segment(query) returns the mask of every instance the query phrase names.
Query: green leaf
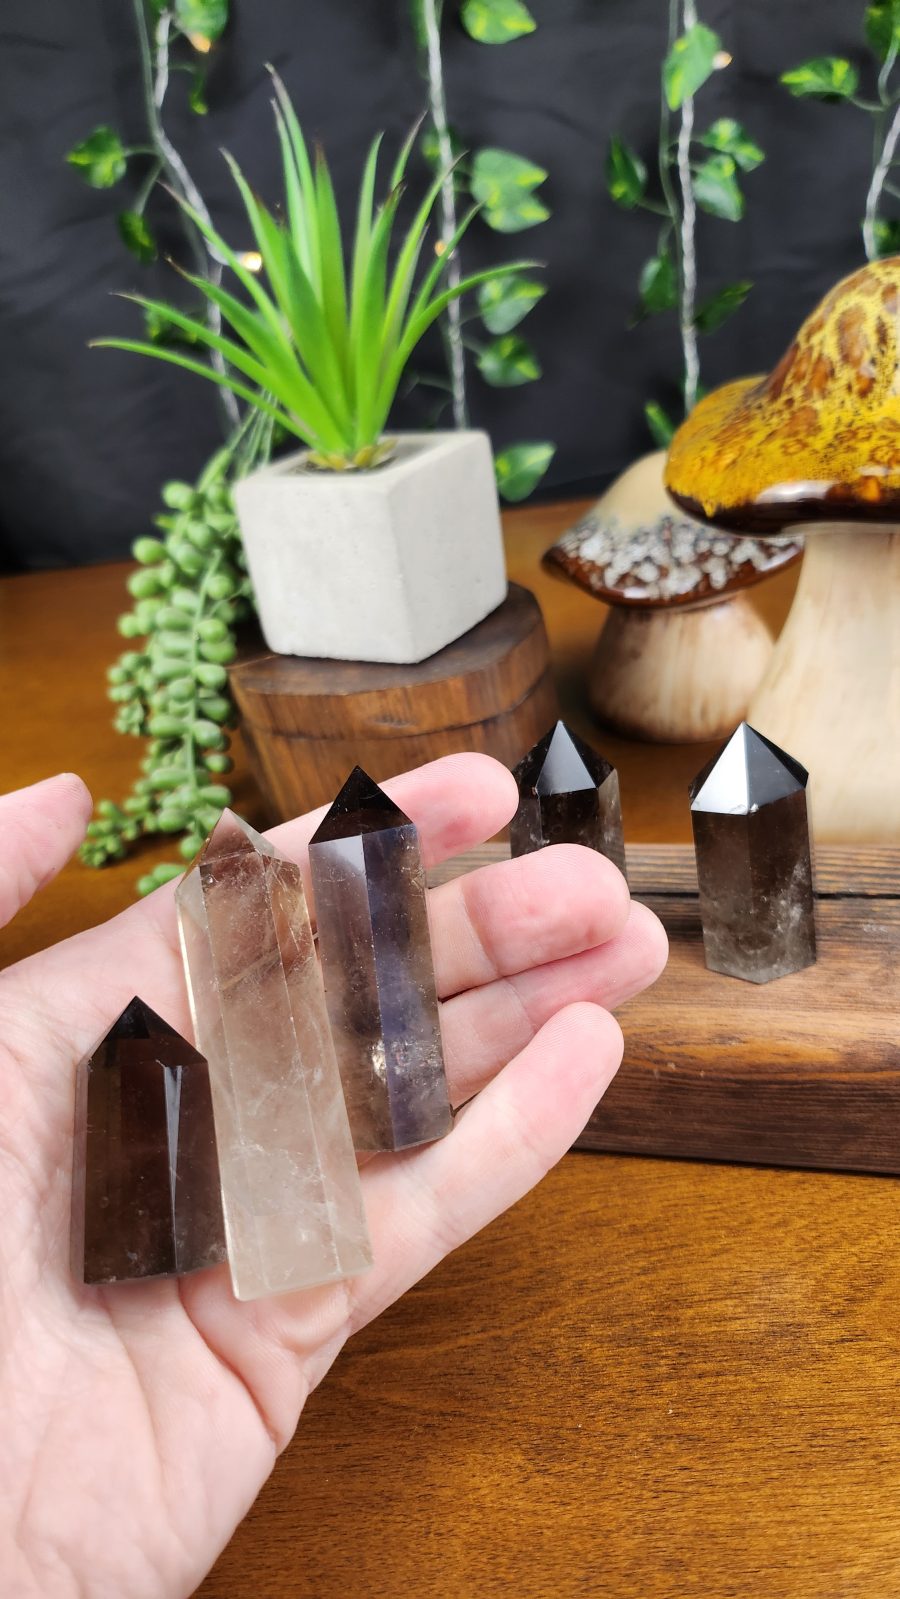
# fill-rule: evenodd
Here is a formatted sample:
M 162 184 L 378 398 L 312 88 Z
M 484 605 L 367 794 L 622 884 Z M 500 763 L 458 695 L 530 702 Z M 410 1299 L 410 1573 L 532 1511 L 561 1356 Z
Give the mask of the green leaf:
M 507 387 L 518 386 L 538 379 L 541 375 L 541 367 L 532 349 L 524 339 L 514 334 L 506 334 L 494 340 L 480 351 L 477 358 L 478 369 L 486 382 L 495 387 Z
M 654 443 L 661 449 L 667 449 L 676 431 L 676 425 L 669 417 L 662 407 L 655 400 L 645 403 L 644 412 L 646 421 Z
M 90 186 L 99 189 L 111 187 L 124 176 L 126 169 L 126 153 L 118 134 L 110 126 L 102 125 L 94 129 L 84 141 L 72 149 L 66 157 L 67 162 L 79 171 Z
M 477 152 L 473 160 L 470 185 L 473 196 L 482 206 L 484 219 L 496 231 L 511 233 L 529 228 L 547 219 L 550 213 L 533 191 L 547 179 L 546 171 L 528 160 L 503 149 L 486 148 Z
M 488 331 L 495 335 L 506 334 L 519 324 L 546 292 L 546 286 L 536 279 L 530 279 L 517 274 L 509 274 L 494 279 L 482 285 L 478 292 L 478 303 L 481 316 Z
M 738 221 L 743 213 L 744 200 L 736 177 L 736 164 L 730 156 L 716 153 L 694 169 L 694 187 L 697 203 L 710 214 L 727 220 Z
M 857 69 L 845 58 L 822 56 L 810 60 L 781 74 L 780 80 L 794 97 L 816 97 L 834 101 L 851 97 L 859 86 Z
M 865 37 L 871 48 L 884 60 L 892 51 L 900 50 L 900 0 L 876 0 L 867 7 L 865 14 Z
M 537 26 L 527 7 L 519 0 L 464 0 L 460 15 L 463 26 L 473 39 L 486 44 L 501 44 L 533 32 Z
M 144 325 L 147 336 L 154 345 L 181 345 L 187 347 L 199 345 L 200 341 L 193 332 L 174 328 L 166 317 L 158 315 L 155 310 L 144 310 Z
M 647 182 L 647 170 L 645 164 L 635 152 L 619 138 L 613 137 L 610 142 L 605 165 L 605 173 L 609 193 L 614 202 L 625 209 L 633 209 L 644 196 Z
M 708 333 L 715 331 L 736 311 L 746 298 L 752 287 L 751 280 L 740 280 L 723 288 L 700 305 L 695 313 L 694 324 L 699 333 Z
M 190 109 L 197 115 L 206 115 L 208 111 L 208 105 L 206 99 L 206 80 L 204 72 L 199 67 L 192 75 L 189 96 Z
M 510 446 L 495 457 L 495 475 L 500 494 L 509 502 L 518 502 L 525 499 L 534 489 L 547 470 L 556 450 L 555 444 L 546 442 L 530 442 Z
M 900 253 L 900 219 L 887 219 L 879 218 L 875 220 L 874 231 L 878 258 Z
M 715 32 L 703 24 L 697 23 L 675 40 L 663 64 L 663 86 L 669 108 L 675 111 L 708 80 L 715 68 L 715 58 L 721 49 L 721 41 Z
M 198 35 L 214 43 L 223 34 L 228 21 L 229 5 L 228 0 L 174 0 L 173 8 L 176 24 L 182 32 L 188 35 Z
M 731 156 L 739 167 L 745 171 L 752 171 L 762 163 L 765 158 L 763 150 L 750 137 L 738 122 L 730 118 L 722 118 L 715 121 L 705 133 L 698 135 L 697 142 L 708 148 Z
M 142 263 L 147 264 L 155 260 L 158 253 L 155 239 L 149 229 L 144 216 L 130 209 L 117 214 L 117 226 L 121 237 L 126 246 Z
M 647 314 L 654 314 L 670 310 L 677 305 L 678 294 L 675 264 L 669 251 L 666 247 L 656 256 L 649 259 L 642 269 L 639 281 L 639 288 L 642 311 Z

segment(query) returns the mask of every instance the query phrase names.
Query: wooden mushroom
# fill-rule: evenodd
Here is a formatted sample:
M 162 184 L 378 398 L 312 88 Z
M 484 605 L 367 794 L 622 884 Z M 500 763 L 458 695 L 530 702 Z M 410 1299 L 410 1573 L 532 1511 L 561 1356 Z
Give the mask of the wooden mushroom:
M 702 400 L 674 437 L 666 469 L 666 486 L 681 509 L 739 533 L 806 534 L 806 554 L 792 610 L 747 715 L 751 724 L 809 769 L 813 824 L 818 839 L 830 841 L 877 840 L 900 842 L 900 361 L 900 257 L 869 264 L 837 285 L 809 317 L 772 375 L 728 384 Z
M 774 645 L 770 632 L 743 591 L 800 556 L 800 545 L 753 537 L 735 538 L 675 510 L 663 486 L 664 451 L 641 458 L 615 481 L 593 509 L 549 549 L 544 561 L 609 606 L 589 674 L 590 703 L 600 721 L 628 735 L 660 742 L 691 742 L 722 737 L 743 719 L 751 696 L 766 669 Z

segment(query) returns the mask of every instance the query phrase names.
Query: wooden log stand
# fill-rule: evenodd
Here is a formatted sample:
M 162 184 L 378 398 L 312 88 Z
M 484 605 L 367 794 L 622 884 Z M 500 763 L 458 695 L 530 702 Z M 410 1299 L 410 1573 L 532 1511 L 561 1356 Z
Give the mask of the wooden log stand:
M 549 662 L 547 639 L 539 606 L 530 592 L 513 583 L 504 604 L 462 638 L 415 667 L 288 657 L 266 652 L 263 646 L 246 649 L 229 673 L 241 720 L 241 729 L 258 782 L 276 817 L 286 819 L 332 799 L 357 763 L 377 781 L 445 754 L 469 750 L 489 753 L 511 766 L 550 728 L 559 713 Z
M 618 1012 L 627 1044 L 621 1069 L 575 1147 L 586 1149 L 900 1175 L 900 850 L 825 846 L 816 853 L 818 961 L 808 969 L 760 987 L 710 972 L 705 968 L 692 849 L 684 846 L 638 846 L 626 851 L 633 894 L 660 915 L 670 939 L 670 962 L 657 984 Z M 504 856 L 504 847 L 487 845 L 442 869 L 445 877 Z

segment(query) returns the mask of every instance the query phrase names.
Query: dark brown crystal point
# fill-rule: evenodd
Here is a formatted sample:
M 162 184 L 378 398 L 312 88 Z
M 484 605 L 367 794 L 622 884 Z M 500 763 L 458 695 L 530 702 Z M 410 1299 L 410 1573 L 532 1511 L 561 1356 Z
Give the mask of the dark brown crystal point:
M 524 855 L 551 844 L 578 843 L 594 849 L 606 856 L 626 876 L 624 841 L 617 771 L 606 759 L 577 736 L 560 719 L 513 770 L 519 789 L 519 805 L 510 825 L 510 842 L 512 856 Z
M 797 761 L 743 722 L 717 755 L 698 775 L 690 791 L 706 964 L 713 970 L 761 984 L 813 964 L 816 956 L 812 870 L 806 787 L 808 773 Z
M 355 768 L 310 842 L 309 855 L 328 1012 L 355 1146 L 358 1151 L 397 1150 L 444 1136 L 451 1126 L 427 914 L 425 876 L 415 825 L 360 768 Z
M 140 999 L 135 997 L 77 1071 L 72 1221 L 72 1271 L 77 1280 L 96 1283 L 187 1273 L 225 1260 L 225 1248 L 218 1165 L 207 1064 L 204 1058 Z

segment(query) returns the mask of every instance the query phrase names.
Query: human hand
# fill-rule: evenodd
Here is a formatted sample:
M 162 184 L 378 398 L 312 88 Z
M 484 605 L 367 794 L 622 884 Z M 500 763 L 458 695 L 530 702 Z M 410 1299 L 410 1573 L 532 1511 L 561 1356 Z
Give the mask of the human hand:
M 368 1161 L 361 1174 L 375 1263 L 370 1272 L 347 1282 L 252 1303 L 235 1301 L 225 1266 L 182 1278 L 87 1289 L 71 1281 L 68 1265 L 74 1070 L 135 993 L 188 1037 L 190 1024 L 170 884 L 112 920 L 0 973 L 0 1561 L 4 1599 L 178 1599 L 194 1590 L 232 1534 L 294 1431 L 302 1406 L 349 1336 L 539 1180 L 567 1149 L 617 1070 L 622 1036 L 608 1009 L 652 983 L 665 961 L 665 935 L 650 911 L 630 903 L 622 878 L 603 857 L 577 846 L 561 846 L 485 868 L 430 892 L 430 913 L 448 1078 L 454 1105 L 468 1101 L 449 1136 L 437 1144 Z M 488 838 L 510 818 L 517 796 L 510 773 L 487 757 L 460 754 L 434 763 L 384 785 L 419 827 L 426 863 L 433 864 Z M 63 865 L 83 836 L 91 801 L 80 779 L 65 775 L 0 799 L 0 926 Z M 283 852 L 302 863 L 321 811 L 280 827 L 270 835 Z

